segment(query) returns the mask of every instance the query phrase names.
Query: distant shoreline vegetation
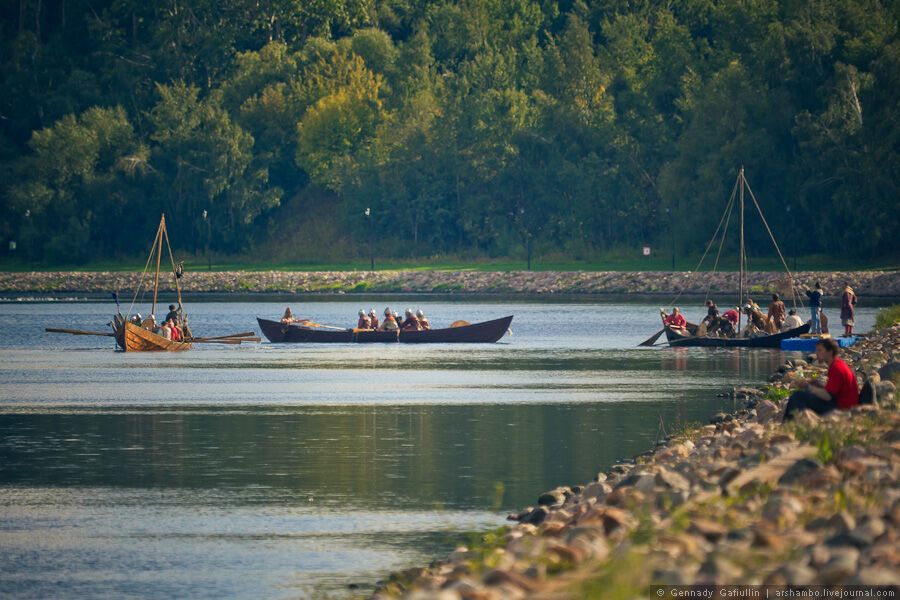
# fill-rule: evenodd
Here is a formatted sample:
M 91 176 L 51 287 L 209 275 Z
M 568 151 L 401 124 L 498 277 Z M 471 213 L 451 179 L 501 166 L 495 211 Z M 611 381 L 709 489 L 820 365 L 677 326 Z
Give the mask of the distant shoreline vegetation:
M 590 265 L 621 248 L 653 247 L 652 269 L 664 268 L 666 257 L 701 255 L 731 192 L 736 172 L 742 164 L 785 256 L 826 256 L 821 264 L 885 266 L 883 257 L 897 255 L 899 182 L 894 175 L 900 124 L 895 85 L 900 79 L 900 17 L 896 4 L 842 0 L 820 3 L 611 2 L 339 0 L 320 2 L 197 1 L 179 11 L 166 4 L 102 0 L 86 3 L 24 0 L 0 6 L 0 258 L 5 265 L 91 265 L 117 257 L 139 257 L 164 211 L 174 246 L 190 256 L 238 257 L 275 264 L 364 262 L 371 254 L 408 264 L 418 257 L 478 257 L 542 268 L 547 262 Z M 748 207 L 748 248 L 770 248 L 767 231 Z M 736 222 L 722 249 L 736 255 Z M 638 261 L 622 261 L 621 269 L 639 270 Z M 677 269 L 694 268 L 678 258 Z

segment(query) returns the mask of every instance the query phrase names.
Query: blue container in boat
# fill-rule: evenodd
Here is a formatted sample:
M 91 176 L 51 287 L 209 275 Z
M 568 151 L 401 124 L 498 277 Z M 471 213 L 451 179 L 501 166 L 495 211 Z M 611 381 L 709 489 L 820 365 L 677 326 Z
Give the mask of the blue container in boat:
M 791 338 L 780 341 L 780 349 L 786 351 L 814 352 L 816 344 L 819 338 L 811 337 L 813 338 Z M 842 337 L 834 338 L 842 348 L 850 347 L 858 341 L 858 337 Z

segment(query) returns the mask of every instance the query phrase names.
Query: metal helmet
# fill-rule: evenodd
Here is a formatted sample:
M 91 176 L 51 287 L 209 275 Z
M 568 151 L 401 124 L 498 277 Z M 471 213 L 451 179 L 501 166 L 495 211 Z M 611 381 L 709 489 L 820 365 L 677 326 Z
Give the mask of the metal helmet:
M 409 316 L 409 315 L 413 315 L 413 312 L 411 308 L 407 308 L 405 312 L 405 314 Z
M 392 314 L 390 307 L 386 307 L 384 311 L 384 315 L 387 316 L 391 316 Z
M 416 316 L 419 318 L 424 318 L 424 312 L 420 309 L 419 308 L 416 312 Z
M 376 316 L 377 313 L 376 312 L 374 308 L 372 308 L 369 313 L 370 316 Z
M 358 312 L 358 314 L 360 317 L 365 316 L 366 312 L 362 309 L 361 308 Z

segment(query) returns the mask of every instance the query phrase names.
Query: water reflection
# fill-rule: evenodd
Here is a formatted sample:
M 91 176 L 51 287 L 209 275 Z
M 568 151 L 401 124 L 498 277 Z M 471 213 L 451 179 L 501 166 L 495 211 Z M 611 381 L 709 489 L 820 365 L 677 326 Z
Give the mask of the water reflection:
M 115 353 L 106 339 L 54 337 L 39 331 L 44 326 L 101 328 L 110 307 L 96 304 L 0 305 L 0 468 L 0 596 L 311 597 L 349 594 L 349 582 L 372 582 L 388 571 L 425 562 L 449 550 L 460 533 L 502 523 L 505 511 L 533 503 L 538 492 L 560 484 L 584 482 L 617 459 L 643 452 L 668 430 L 732 406 L 719 392 L 764 378 L 782 358 L 777 352 L 736 349 L 640 349 L 633 347 L 656 329 L 658 311 L 650 305 L 514 304 L 514 336 L 492 346 L 283 346 L 199 347 L 190 353 L 161 355 Z M 209 304 L 191 306 L 194 328 L 210 335 L 246 328 L 251 316 L 280 314 L 283 304 Z M 460 317 L 473 321 L 500 316 L 507 308 L 494 304 L 422 303 L 437 324 Z M 303 305 L 303 312 L 337 324 L 356 313 L 354 305 L 335 302 Z M 864 328 L 872 313 L 860 308 L 857 319 Z

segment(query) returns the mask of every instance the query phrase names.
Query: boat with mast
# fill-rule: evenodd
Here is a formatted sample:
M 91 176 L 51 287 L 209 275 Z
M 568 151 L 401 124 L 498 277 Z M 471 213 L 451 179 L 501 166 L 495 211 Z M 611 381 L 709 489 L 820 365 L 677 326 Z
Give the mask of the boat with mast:
M 66 329 L 46 328 L 46 332 L 76 335 L 92 335 L 114 337 L 119 348 L 126 352 L 144 352 L 163 351 L 176 352 L 190 350 L 197 343 L 239 344 L 243 342 L 260 342 L 254 331 L 206 338 L 194 337 L 190 329 L 187 316 L 184 310 L 180 280 L 183 274 L 183 268 L 175 263 L 167 231 L 165 214 L 162 214 L 152 246 L 130 305 L 124 316 L 119 309 L 118 295 L 113 293 L 117 306 L 117 311 L 111 323 L 112 333 Z M 181 339 L 171 339 L 162 334 L 155 317 L 159 292 L 163 245 L 165 245 L 170 263 L 172 276 L 177 297 L 177 324 L 182 331 Z M 144 288 L 144 284 L 151 266 L 155 262 L 153 274 L 153 291 L 151 311 L 147 318 L 141 319 L 140 315 L 132 312 L 139 296 Z
M 787 282 L 794 308 L 796 309 L 798 296 L 793 277 L 758 201 L 748 183 L 743 166 L 741 166 L 723 215 L 698 264 L 692 273 L 696 275 L 717 240 L 719 244 L 712 272 L 716 272 L 735 204 L 738 203 L 739 226 L 739 270 L 738 319 L 735 337 L 720 337 L 712 335 L 704 335 L 700 326 L 690 323 L 684 328 L 675 328 L 663 323 L 663 330 L 642 345 L 652 345 L 663 331 L 670 346 L 683 347 L 728 347 L 779 348 L 781 341 L 808 333 L 810 326 L 809 322 L 794 329 L 741 337 L 741 325 L 744 312 L 753 309 L 745 305 L 745 285 L 748 272 L 748 264 L 745 243 L 745 193 L 749 196 L 758 213 L 787 275 Z M 680 292 L 673 301 L 673 306 L 684 292 Z M 706 299 L 708 299 L 711 285 L 707 287 Z

